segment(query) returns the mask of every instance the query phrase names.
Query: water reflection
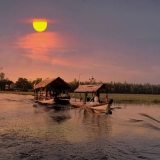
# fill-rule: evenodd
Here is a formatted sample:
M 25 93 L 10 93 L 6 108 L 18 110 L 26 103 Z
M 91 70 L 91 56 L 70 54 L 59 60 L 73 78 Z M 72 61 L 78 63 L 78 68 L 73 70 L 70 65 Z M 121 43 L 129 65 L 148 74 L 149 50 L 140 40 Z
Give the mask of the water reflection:
M 78 159 L 84 159 L 89 155 L 88 159 L 93 159 L 93 154 L 95 159 L 100 159 L 103 157 L 110 159 L 158 159 L 160 156 L 159 149 L 160 145 L 160 109 L 159 105 L 150 105 L 120 104 L 114 104 L 113 106 L 112 115 L 108 115 L 104 113 L 98 114 L 83 109 L 67 107 L 62 107 L 44 106 L 37 104 L 35 106 L 32 100 L 33 96 L 9 95 L 0 95 L 0 106 L 1 110 L 0 115 L 0 135 L 2 146 L 6 146 L 2 149 L 6 151 L 2 153 L 7 153 L 10 157 L 11 149 L 17 155 L 20 153 L 29 153 L 29 148 L 32 149 L 36 147 L 37 154 L 41 154 L 45 159 L 53 159 L 50 157 L 45 157 L 46 155 L 61 156 L 59 159 L 65 159 L 67 154 L 69 159 L 74 159 L 69 155 L 76 155 Z M 32 143 L 36 140 L 37 143 Z M 17 157 L 12 159 L 18 159 Z M 63 151 L 64 157 L 62 154 Z
M 55 114 L 51 116 L 50 116 L 55 122 L 60 123 L 66 121 L 66 120 L 71 118 L 71 116 L 65 114 L 61 115 L 63 114 L 55 115 Z
M 58 123 L 60 123 L 64 122 L 69 119 L 71 118 L 70 113 L 69 114 L 70 107 L 66 107 L 62 106 L 63 107 L 58 106 L 60 107 L 54 107 L 54 112 L 49 112 L 49 116 L 53 119 L 52 120 Z
M 69 116 L 69 111 L 71 108 L 71 106 L 57 105 L 40 105 L 37 103 L 32 105 L 34 106 L 32 107 L 36 108 L 34 110 L 34 114 L 38 114 L 47 113 L 50 118 L 55 122 L 57 123 L 61 123 L 71 118 L 70 114 Z
M 112 124 L 110 115 L 108 115 L 104 113 L 98 113 L 98 114 L 92 111 L 91 109 L 87 108 L 85 109 L 79 109 L 79 113 L 81 116 L 82 117 L 78 117 L 82 120 L 82 124 L 84 125 L 84 130 L 88 133 L 88 137 L 92 138 L 93 137 L 102 135 L 109 136 L 111 134 L 112 130 Z

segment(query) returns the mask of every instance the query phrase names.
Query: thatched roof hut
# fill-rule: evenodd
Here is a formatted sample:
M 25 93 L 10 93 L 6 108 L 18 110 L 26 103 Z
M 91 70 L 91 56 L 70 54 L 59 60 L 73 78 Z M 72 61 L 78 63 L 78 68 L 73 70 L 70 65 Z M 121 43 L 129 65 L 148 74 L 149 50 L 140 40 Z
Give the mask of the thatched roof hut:
M 35 84 L 34 89 L 44 88 L 48 86 L 49 85 L 55 89 L 56 90 L 65 90 L 70 89 L 70 87 L 64 80 L 59 77 L 58 78 L 52 79 L 50 79 L 48 78 L 42 81 L 36 85 Z
M 94 85 L 79 85 L 79 87 L 75 90 L 73 91 L 76 93 L 94 93 L 92 92 L 106 93 L 108 92 L 108 89 L 105 84 L 98 84 Z

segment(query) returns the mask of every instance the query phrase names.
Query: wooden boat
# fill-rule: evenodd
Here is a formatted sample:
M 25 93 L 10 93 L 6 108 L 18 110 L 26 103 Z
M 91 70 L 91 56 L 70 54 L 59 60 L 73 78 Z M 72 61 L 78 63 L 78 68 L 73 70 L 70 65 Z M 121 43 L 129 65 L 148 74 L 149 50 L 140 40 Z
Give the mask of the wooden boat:
M 70 104 L 70 96 L 66 96 L 68 95 L 64 96 L 58 96 L 55 98 L 55 102 L 58 104 L 60 104 L 65 105 Z
M 76 93 L 81 94 L 79 95 L 84 94 L 84 98 L 83 100 L 77 99 L 72 99 L 70 100 L 70 104 L 75 107 L 90 107 L 104 105 L 108 104 L 108 91 L 109 91 L 108 87 L 104 84 L 92 84 L 88 85 L 79 85 L 77 89 L 75 91 L 74 89 L 75 95 L 74 97 L 76 97 Z M 100 93 L 106 93 L 106 99 L 103 103 L 99 103 L 101 102 L 100 97 Z M 88 93 L 90 93 L 90 97 L 92 94 L 92 97 L 91 98 L 86 96 L 88 96 Z
M 56 103 L 54 99 L 43 99 L 41 100 L 37 100 L 38 103 L 43 104 L 55 104 Z
M 36 100 L 35 102 L 42 104 L 58 104 L 65 105 L 70 104 L 70 97 L 68 96 L 64 97 L 59 97 L 48 99 L 44 99 Z
M 50 79 L 48 78 L 42 81 L 35 85 L 34 86 L 34 91 L 35 95 L 34 98 L 35 102 L 37 102 L 43 104 L 68 104 L 69 102 L 70 97 L 66 94 L 66 90 L 70 89 L 69 85 L 62 79 L 59 77 L 55 79 Z
M 80 108 L 91 107 L 105 105 L 107 105 L 107 103 L 91 102 L 86 102 L 85 105 L 83 101 L 75 101 L 72 99 L 71 98 L 70 103 L 72 106 Z
M 112 109 L 111 106 L 113 102 L 113 99 L 110 99 L 110 100 L 108 104 L 96 106 L 90 107 L 88 108 L 92 110 L 92 112 L 97 113 L 101 113 L 112 114 L 113 107 Z

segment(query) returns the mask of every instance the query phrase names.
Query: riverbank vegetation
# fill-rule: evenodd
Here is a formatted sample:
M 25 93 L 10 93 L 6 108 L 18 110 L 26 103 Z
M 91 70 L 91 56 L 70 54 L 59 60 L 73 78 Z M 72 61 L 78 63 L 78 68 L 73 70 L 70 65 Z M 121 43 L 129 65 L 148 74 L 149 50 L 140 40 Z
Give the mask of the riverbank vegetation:
M 127 103 L 144 104 L 160 104 L 160 95 L 146 94 L 108 94 L 108 99 L 113 99 L 114 101 L 114 103 Z M 81 93 L 70 93 L 71 98 L 78 98 L 78 100 L 81 96 L 83 100 L 84 99 L 84 95 L 83 93 L 79 94 Z M 106 99 L 106 94 L 100 94 L 100 101 L 104 102 Z M 92 94 L 90 93 L 86 96 L 89 98 L 93 97 L 92 96 Z
M 119 103 L 160 103 L 160 84 L 155 85 L 147 83 L 145 84 L 138 84 L 123 82 L 125 83 L 115 82 L 101 82 L 103 81 L 98 82 L 97 83 L 93 77 L 88 81 L 80 82 L 79 81 L 75 79 L 71 82 L 68 82 L 70 89 L 68 92 L 70 93 L 71 98 L 74 98 L 75 96 L 73 92 L 79 86 L 77 85 L 101 84 L 103 84 L 102 83 L 106 85 L 109 91 L 109 99 L 114 99 L 114 102 Z M 25 95 L 34 95 L 33 90 L 35 84 L 37 84 L 42 81 L 42 78 L 37 78 L 36 80 L 30 81 L 26 79 L 28 78 L 19 78 L 15 83 L 7 78 L 5 78 L 5 74 L 1 72 L 0 75 L 0 93 L 9 93 Z M 101 101 L 105 101 L 106 94 L 101 94 L 101 98 L 100 96 Z M 78 99 L 80 94 L 76 94 Z M 90 97 L 92 95 L 88 94 L 89 98 Z M 83 99 L 83 94 L 81 94 L 81 95 Z
M 108 99 L 113 99 L 114 101 L 114 103 L 127 103 L 144 104 L 160 104 L 160 95 L 146 94 L 108 94 Z M 32 95 L 33 97 L 34 93 L 32 92 L 21 92 L 17 91 L 19 92 L 11 91 L 0 91 L 0 94 L 11 94 L 28 95 Z M 76 93 L 76 94 L 72 92 L 69 93 L 69 94 L 71 98 L 78 98 L 82 97 L 84 100 L 84 95 L 83 93 L 79 94 L 81 93 Z M 106 97 L 106 94 L 100 94 L 100 99 L 101 101 L 105 101 Z M 86 97 L 91 98 L 92 96 L 92 94 L 88 94 L 88 96 Z
M 13 94 L 26 95 L 30 95 L 34 96 L 34 92 L 32 91 L 33 92 L 29 92 L 17 91 L 0 91 L 0 94 Z
M 160 94 L 160 84 L 155 85 L 147 83 L 145 84 L 138 84 L 123 82 L 125 83 L 115 82 L 108 82 L 110 83 L 106 82 L 97 82 L 93 81 L 92 83 L 89 81 L 84 81 L 86 82 L 81 82 L 80 85 L 98 84 L 102 84 L 102 83 L 106 85 L 108 87 L 109 93 L 113 93 L 116 94 L 114 93 L 127 94 Z M 71 82 L 69 82 L 69 84 L 71 88 L 71 92 L 75 90 L 78 86 L 79 84 L 79 80 L 78 82 L 75 78 L 75 80 Z

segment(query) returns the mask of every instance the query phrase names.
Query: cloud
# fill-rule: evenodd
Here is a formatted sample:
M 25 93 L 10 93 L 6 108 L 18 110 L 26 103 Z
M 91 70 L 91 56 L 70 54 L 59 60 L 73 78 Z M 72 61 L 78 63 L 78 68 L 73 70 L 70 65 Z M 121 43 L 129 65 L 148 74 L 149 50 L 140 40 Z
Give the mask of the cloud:
M 26 57 L 35 61 L 57 65 L 69 67 L 84 68 L 88 69 L 93 67 L 92 62 L 94 61 L 94 57 L 90 56 L 90 53 L 84 53 L 88 51 L 84 49 L 81 49 L 81 44 L 80 44 L 74 39 L 75 37 L 65 35 L 61 33 L 61 34 L 49 32 L 44 32 L 40 33 L 37 33 L 29 34 L 24 37 L 19 38 L 17 42 L 16 43 L 16 47 L 21 49 L 25 52 L 21 53 L 24 57 Z M 86 65 L 82 65 L 82 63 L 84 64 Z
M 58 49 L 60 47 L 57 34 L 56 33 L 42 32 L 43 33 L 38 33 L 28 34 L 27 36 L 23 37 L 20 38 L 16 44 L 17 44 L 16 47 L 23 49 L 25 51 L 23 55 L 23 56 L 28 57 L 34 60 L 48 61 L 49 55 L 49 51 L 52 49 Z

